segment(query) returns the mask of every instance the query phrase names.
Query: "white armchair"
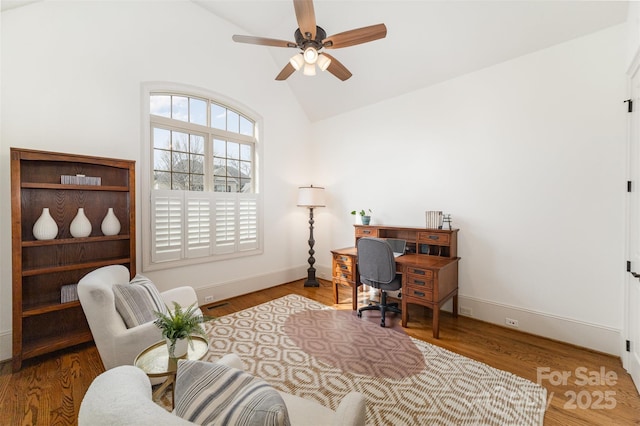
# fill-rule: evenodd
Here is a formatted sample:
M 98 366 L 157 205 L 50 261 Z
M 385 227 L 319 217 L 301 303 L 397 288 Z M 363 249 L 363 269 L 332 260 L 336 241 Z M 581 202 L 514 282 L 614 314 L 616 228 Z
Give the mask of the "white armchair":
M 129 329 L 116 309 L 112 286 L 116 284 L 127 284 L 130 280 L 130 274 L 128 269 L 121 265 L 111 265 L 94 270 L 83 277 L 78 284 L 78 295 L 102 361 L 106 370 L 122 365 L 132 365 L 135 358 L 143 349 L 161 340 L 162 336 L 159 328 L 152 321 Z M 174 301 L 185 307 L 198 302 L 196 293 L 192 287 L 183 286 L 160 293 L 166 304 L 171 309 Z
M 78 421 L 78 426 L 139 425 L 168 425 L 185 426 L 194 424 L 166 410 L 152 401 L 152 390 L 148 379 L 141 369 L 131 366 L 121 366 L 101 374 L 93 381 L 84 397 L 80 407 Z M 366 405 L 364 395 L 358 392 L 351 392 L 344 397 L 335 411 L 310 400 L 305 399 L 283 392 L 279 392 L 284 401 L 292 426 L 361 426 L 365 425 Z M 216 362 L 234 368 L 243 369 L 243 363 L 236 354 L 228 354 Z

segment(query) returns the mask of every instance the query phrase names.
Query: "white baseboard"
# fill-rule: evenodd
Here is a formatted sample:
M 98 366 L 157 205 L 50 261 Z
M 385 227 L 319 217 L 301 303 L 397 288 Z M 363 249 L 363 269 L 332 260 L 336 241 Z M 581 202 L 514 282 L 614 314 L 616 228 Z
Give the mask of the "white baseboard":
M 253 292 L 276 286 L 285 283 L 301 279 L 307 276 L 307 267 L 300 266 L 298 267 L 277 271 L 262 275 L 258 275 L 241 279 L 214 284 L 197 288 L 196 291 L 200 305 L 208 304 Z M 205 299 L 211 295 L 211 300 Z
M 0 333 L 0 361 L 10 360 L 12 357 L 12 331 L 5 331 Z
M 332 271 L 331 267 L 320 266 L 316 265 L 316 274 L 317 278 L 320 278 L 328 281 L 332 281 Z M 304 274 L 306 277 L 306 269 L 308 266 L 304 268 L 305 272 Z
M 512 327 L 518 330 L 606 353 L 617 356 L 621 356 L 621 330 L 600 325 L 521 308 L 467 296 L 459 295 L 458 309 L 460 314 L 466 316 L 507 327 L 505 319 L 510 318 L 518 321 L 518 327 Z M 463 313 L 466 309 L 470 309 L 472 314 Z

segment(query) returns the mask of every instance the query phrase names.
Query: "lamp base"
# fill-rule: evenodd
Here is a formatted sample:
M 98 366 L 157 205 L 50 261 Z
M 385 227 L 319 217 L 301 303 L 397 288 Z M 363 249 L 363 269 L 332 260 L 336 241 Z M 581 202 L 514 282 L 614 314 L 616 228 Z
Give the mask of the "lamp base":
M 307 272 L 308 272 L 307 278 L 304 283 L 304 287 L 319 287 L 320 285 L 315 275 L 316 271 L 314 267 L 310 267 Z
M 314 280 L 307 279 L 304 283 L 304 287 L 319 287 L 320 285 L 318 281 L 314 279 Z
M 314 222 L 313 217 L 313 207 L 308 208 L 310 212 L 309 223 L 310 227 L 309 246 L 309 257 L 308 261 L 309 265 L 307 278 L 304 284 L 304 287 L 319 287 L 320 285 L 315 276 L 316 270 L 314 267 L 315 260 L 313 256 L 315 252 L 313 248 L 315 241 L 313 237 L 313 226 Z

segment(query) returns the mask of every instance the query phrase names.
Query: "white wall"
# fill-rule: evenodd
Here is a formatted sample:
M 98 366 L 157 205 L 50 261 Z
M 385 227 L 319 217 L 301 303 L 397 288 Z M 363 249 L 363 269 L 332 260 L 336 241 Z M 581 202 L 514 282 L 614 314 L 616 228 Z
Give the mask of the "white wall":
M 314 157 L 334 202 L 327 209 L 332 219 L 329 246 L 336 247 L 353 245 L 352 209 L 372 208 L 374 224 L 425 226 L 424 210 L 441 210 L 452 215 L 454 226 L 459 228 L 460 284 L 460 306 L 472 308 L 474 317 L 504 325 L 506 316 L 520 320 L 520 329 L 619 355 L 623 300 L 626 125 L 625 28 L 624 24 L 464 76 L 313 125 L 315 140 Z M 319 250 L 319 264 L 328 265 L 330 261 L 327 250 Z
M 303 277 L 306 267 L 307 211 L 295 207 L 298 185 L 309 183 L 309 143 L 297 136 L 309 133 L 309 124 L 287 86 L 273 80 L 279 70 L 265 50 L 232 43 L 231 36 L 239 30 L 191 2 L 41 2 L 2 13 L 2 118 L 0 161 L 0 194 L 3 201 L 0 205 L 0 360 L 11 357 L 11 283 L 9 146 L 131 159 L 137 160 L 137 174 L 141 175 L 141 83 L 147 81 L 168 81 L 197 86 L 234 99 L 262 115 L 264 122 L 264 176 L 265 210 L 264 255 L 157 272 L 148 274 L 161 289 L 187 284 L 197 288 L 202 303 L 205 295 L 213 295 L 217 300 Z M 140 217 L 142 198 L 137 179 L 138 230 L 148 222 Z M 141 262 L 141 236 L 138 232 L 138 266 Z
M 169 81 L 198 86 L 235 99 L 263 115 L 265 126 L 265 252 L 261 256 L 149 273 L 161 289 L 188 283 L 198 289 L 199 296 L 213 294 L 218 300 L 306 275 L 307 210 L 294 207 L 298 184 L 326 185 L 328 207 L 315 210 L 316 265 L 320 276 L 330 277 L 330 248 L 353 245 L 352 209 L 372 208 L 374 223 L 423 226 L 425 209 L 440 209 L 452 214 L 459 236 L 461 306 L 473 308 L 473 317 L 503 323 L 506 315 L 519 320 L 521 329 L 618 354 L 621 323 L 624 266 L 625 112 L 625 30 L 619 26 L 310 126 L 287 87 L 272 80 L 280 69 L 263 49 L 234 45 L 229 36 L 240 31 L 189 2 L 40 2 L 2 13 L 2 93 L 0 159 L 0 196 L 9 201 L 9 146 L 141 160 L 140 84 L 145 81 Z M 0 203 L 0 359 L 10 358 L 11 310 L 10 205 Z M 297 135 L 313 133 L 313 146 Z

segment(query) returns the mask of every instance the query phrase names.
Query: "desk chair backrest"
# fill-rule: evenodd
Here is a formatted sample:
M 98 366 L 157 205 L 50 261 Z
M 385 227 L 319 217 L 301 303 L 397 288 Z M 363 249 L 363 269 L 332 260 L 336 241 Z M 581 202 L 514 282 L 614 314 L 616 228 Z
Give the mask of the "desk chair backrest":
M 359 272 L 362 282 L 367 285 L 371 285 L 380 288 L 378 284 L 387 284 L 392 282 L 396 276 L 396 264 L 391 245 L 383 238 L 361 238 L 357 241 L 358 263 Z
M 387 238 L 386 239 L 386 240 L 390 245 L 392 249 L 393 253 L 397 254 L 396 255 L 400 254 L 401 255 L 405 253 L 406 247 L 406 240 L 401 239 Z

